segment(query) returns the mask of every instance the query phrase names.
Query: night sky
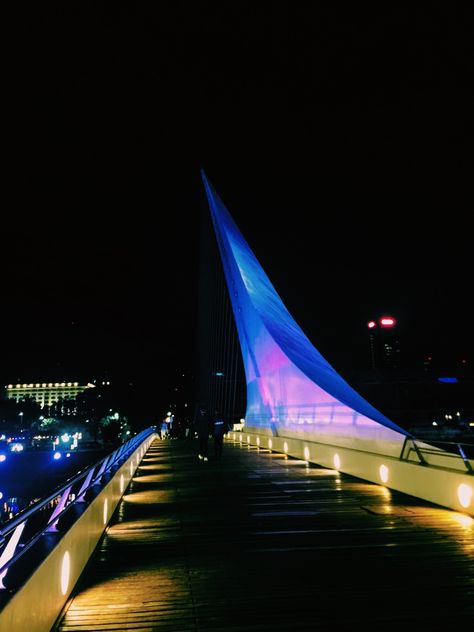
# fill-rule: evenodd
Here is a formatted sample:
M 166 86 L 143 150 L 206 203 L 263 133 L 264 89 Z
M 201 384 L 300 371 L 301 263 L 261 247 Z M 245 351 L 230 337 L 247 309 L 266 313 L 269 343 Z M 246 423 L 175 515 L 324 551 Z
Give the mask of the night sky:
M 193 372 L 195 352 L 199 218 L 204 198 L 198 170 L 203 167 L 293 316 L 322 354 L 342 372 L 368 366 L 367 320 L 388 313 L 397 317 L 406 361 L 421 366 L 424 354 L 438 358 L 440 368 L 456 366 L 462 358 L 474 363 L 474 337 L 472 323 L 472 144 L 472 20 L 457 6 L 433 2 L 428 9 L 378 6 L 376 12 L 357 3 L 329 3 L 325 6 L 282 2 L 131 2 L 63 3 L 54 9 L 42 5 L 12 17 L 7 27 L 11 39 L 4 82 L 4 207 L 0 245 L 2 280 L 0 321 L 2 333 L 1 380 L 94 379 L 104 376 L 155 386 L 157 399 L 181 370 Z

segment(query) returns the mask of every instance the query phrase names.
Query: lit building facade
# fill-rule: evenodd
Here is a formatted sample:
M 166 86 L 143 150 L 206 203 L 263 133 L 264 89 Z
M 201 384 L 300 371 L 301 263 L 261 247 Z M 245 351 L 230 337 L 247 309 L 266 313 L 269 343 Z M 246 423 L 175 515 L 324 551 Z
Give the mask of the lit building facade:
M 90 383 L 84 384 L 80 384 L 77 382 L 52 382 L 48 383 L 9 384 L 5 388 L 6 394 L 6 398 L 15 400 L 17 403 L 29 399 L 34 400 L 42 409 L 46 406 L 51 406 L 59 401 L 68 400 L 72 400 L 89 388 L 93 388 L 96 386 Z

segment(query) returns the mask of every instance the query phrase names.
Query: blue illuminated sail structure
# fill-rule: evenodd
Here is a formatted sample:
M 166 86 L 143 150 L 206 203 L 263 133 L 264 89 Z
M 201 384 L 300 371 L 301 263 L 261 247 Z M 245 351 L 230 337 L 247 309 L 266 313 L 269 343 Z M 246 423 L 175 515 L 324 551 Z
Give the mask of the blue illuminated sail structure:
M 384 454 L 398 456 L 407 435 L 405 431 L 375 408 L 350 386 L 318 351 L 293 319 L 226 208 L 202 171 L 203 179 L 237 328 L 242 354 L 247 386 L 246 427 L 254 428 L 257 432 L 361 449 Z

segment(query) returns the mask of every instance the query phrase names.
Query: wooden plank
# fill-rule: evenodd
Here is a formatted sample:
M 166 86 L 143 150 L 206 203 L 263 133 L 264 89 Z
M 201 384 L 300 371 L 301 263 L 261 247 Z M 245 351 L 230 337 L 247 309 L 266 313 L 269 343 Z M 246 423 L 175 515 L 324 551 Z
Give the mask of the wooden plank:
M 331 629 L 355 631 L 365 629 L 426 629 L 442 625 L 469 624 L 474 614 L 474 523 L 473 519 L 341 474 L 262 451 L 226 444 L 222 461 L 203 463 L 197 459 L 195 441 L 156 441 L 142 463 L 95 558 L 57 629 L 66 632 L 97 632 L 109 630 L 143 632 L 152 630 L 234 632 Z

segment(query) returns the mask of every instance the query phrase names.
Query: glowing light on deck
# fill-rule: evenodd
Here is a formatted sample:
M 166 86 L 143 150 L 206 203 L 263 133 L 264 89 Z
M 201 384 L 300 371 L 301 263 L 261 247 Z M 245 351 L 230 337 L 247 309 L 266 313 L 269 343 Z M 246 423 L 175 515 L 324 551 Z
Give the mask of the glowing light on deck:
M 341 465 L 341 461 L 340 456 L 336 453 L 333 458 L 333 461 L 335 469 L 339 470 Z
M 268 441 L 268 447 L 271 451 L 272 447 L 272 441 L 270 438 Z
M 309 460 L 310 456 L 310 451 L 308 446 L 305 446 L 304 451 L 304 456 L 305 460 Z
M 61 591 L 62 595 L 66 595 L 68 591 L 69 582 L 70 574 L 70 556 L 68 550 L 64 554 L 61 565 L 60 581 L 61 583 Z
M 458 499 L 462 507 L 467 508 L 470 506 L 472 499 L 473 491 L 472 487 L 468 485 L 463 483 L 458 486 L 457 493 Z
M 288 444 L 285 440 L 284 445 L 284 452 L 287 453 L 288 451 Z
M 121 474 L 120 481 L 120 492 L 123 493 L 124 489 L 124 476 L 125 475 Z
M 379 472 L 380 478 L 383 483 L 387 483 L 389 475 L 389 472 L 388 467 L 382 464 L 379 469 Z
M 104 525 L 107 524 L 108 505 L 108 501 L 107 497 L 104 501 L 103 518 L 103 523 Z
M 469 516 L 459 513 L 453 513 L 453 519 L 461 526 L 465 528 L 471 528 L 474 523 L 474 519 Z

